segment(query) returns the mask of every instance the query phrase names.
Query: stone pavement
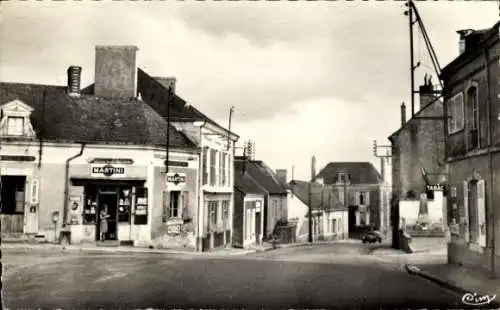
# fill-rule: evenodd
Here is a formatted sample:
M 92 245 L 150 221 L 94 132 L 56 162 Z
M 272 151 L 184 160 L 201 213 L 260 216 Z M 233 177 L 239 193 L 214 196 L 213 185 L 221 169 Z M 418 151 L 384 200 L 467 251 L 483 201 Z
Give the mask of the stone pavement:
M 479 269 L 444 263 L 444 264 L 417 265 L 421 271 L 425 273 L 423 277 L 428 276 L 437 278 L 438 282 L 443 281 L 459 290 L 466 292 L 475 293 L 482 296 L 487 295 L 492 296 L 496 295 L 495 301 L 500 302 L 500 278 L 493 279 L 488 271 Z

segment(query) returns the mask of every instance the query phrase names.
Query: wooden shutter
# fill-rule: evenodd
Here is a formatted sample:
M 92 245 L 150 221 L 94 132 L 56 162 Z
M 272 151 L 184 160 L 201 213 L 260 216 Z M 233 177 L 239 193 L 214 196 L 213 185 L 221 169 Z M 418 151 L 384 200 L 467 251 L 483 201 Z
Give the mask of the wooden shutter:
M 486 223 L 486 216 L 485 193 L 485 180 L 480 180 L 477 184 L 477 212 L 478 218 L 477 216 L 478 224 L 477 222 L 478 228 L 478 244 L 483 247 L 486 247 L 486 232 L 487 228 Z
M 182 219 L 185 220 L 189 217 L 189 191 L 183 191 L 182 194 Z
M 163 217 L 163 222 L 166 222 L 170 216 L 170 192 L 168 191 L 163 191 L 163 214 L 162 219 Z
M 355 204 L 359 206 L 361 204 L 360 197 L 361 193 L 359 192 L 355 192 Z
M 465 236 L 465 241 L 469 243 L 469 209 L 468 198 L 469 190 L 468 181 L 464 181 L 463 183 L 463 187 L 464 195 L 463 193 L 464 201 L 464 218 L 465 216 L 464 225 L 465 229 L 464 230 Z

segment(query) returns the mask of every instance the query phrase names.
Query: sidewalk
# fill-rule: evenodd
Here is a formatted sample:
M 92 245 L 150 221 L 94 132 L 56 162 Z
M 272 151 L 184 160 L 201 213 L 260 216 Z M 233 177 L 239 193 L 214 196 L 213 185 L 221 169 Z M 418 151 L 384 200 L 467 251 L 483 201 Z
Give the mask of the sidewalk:
M 495 301 L 500 304 L 500 278 L 492 279 L 487 271 L 450 264 L 444 263 L 446 264 L 438 264 L 422 266 L 417 266 L 421 271 L 418 275 L 422 276 L 436 282 L 444 282 L 443 284 L 464 294 L 467 292 L 474 293 L 482 296 L 486 294 L 490 296 L 496 295 Z
M 244 255 L 256 252 L 257 250 L 226 248 L 215 249 L 209 252 L 193 252 L 169 249 L 154 249 L 139 247 L 115 246 L 110 247 L 106 246 L 99 246 L 91 244 L 87 245 L 65 245 L 46 243 L 1 243 L 1 249 L 14 249 L 26 251 L 55 251 L 53 250 L 79 252 L 79 251 L 90 252 L 121 253 L 136 253 L 159 254 L 193 255 L 198 256 L 215 256 L 238 255 Z

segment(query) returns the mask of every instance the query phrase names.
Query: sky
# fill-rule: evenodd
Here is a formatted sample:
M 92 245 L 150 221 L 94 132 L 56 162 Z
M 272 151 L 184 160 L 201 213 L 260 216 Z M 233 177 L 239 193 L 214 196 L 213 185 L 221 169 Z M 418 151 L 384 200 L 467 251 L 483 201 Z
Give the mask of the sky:
M 315 1 L 280 2 L 164 1 L 9 1 L 0 3 L 0 81 L 66 85 L 66 68 L 71 65 L 82 65 L 82 87 L 94 81 L 94 54 L 96 45 L 134 45 L 138 47 L 138 66 L 153 76 L 177 77 L 177 94 L 224 126 L 228 126 L 230 106 L 234 106 L 231 130 L 240 136 L 239 146 L 249 139 L 255 142 L 255 158 L 265 161 L 272 169 L 288 169 L 290 179 L 293 166 L 295 180 L 310 178 L 311 157 L 315 154 L 318 171 L 331 161 L 370 161 L 380 170 L 380 160 L 373 155 L 373 139 L 381 145 L 389 145 L 387 137 L 400 127 L 400 104 L 405 101 L 410 111 L 410 58 L 408 17 L 404 15 L 404 2 L 390 1 L 377 2 Z M 488 29 L 499 20 L 498 1 L 457 1 L 421 2 L 416 3 L 442 68 L 458 55 L 458 29 Z M 415 61 L 422 63 L 416 72 L 416 88 L 423 83 L 425 73 L 434 74 L 433 83 L 438 84 L 420 32 L 415 28 Z

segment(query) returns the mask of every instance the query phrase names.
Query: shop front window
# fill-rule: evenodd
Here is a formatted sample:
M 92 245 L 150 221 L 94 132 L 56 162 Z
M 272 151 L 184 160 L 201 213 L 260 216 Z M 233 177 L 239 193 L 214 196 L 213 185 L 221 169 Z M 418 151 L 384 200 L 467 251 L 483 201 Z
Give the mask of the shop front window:
M 98 197 L 97 187 L 90 185 L 84 187 L 85 195 L 85 197 L 83 215 L 83 224 L 96 224 L 97 218 L 97 211 L 98 207 L 97 202 L 97 195 Z
M 131 188 L 124 188 L 119 190 L 118 205 L 118 222 L 125 223 L 129 223 L 130 221 L 131 198 Z

